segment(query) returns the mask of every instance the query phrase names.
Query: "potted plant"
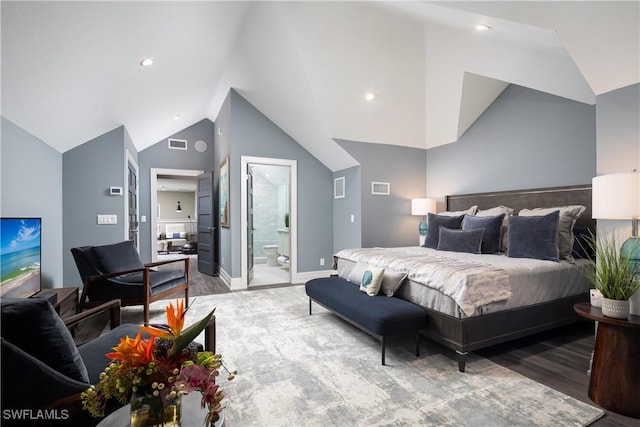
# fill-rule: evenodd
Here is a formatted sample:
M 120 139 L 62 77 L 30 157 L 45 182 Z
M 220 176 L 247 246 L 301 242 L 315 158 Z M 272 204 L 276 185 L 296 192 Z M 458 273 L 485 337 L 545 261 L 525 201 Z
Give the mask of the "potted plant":
M 290 216 L 289 218 L 289 213 L 285 213 L 284 220 L 285 228 L 289 229 L 289 222 Z
M 640 271 L 633 266 L 631 259 L 620 254 L 618 242 L 614 234 L 603 234 L 597 237 L 590 235 L 589 244 L 596 259 L 592 261 L 593 265 L 589 272 L 587 277 L 594 286 L 602 295 L 602 311 L 605 316 L 624 319 L 629 315 L 629 300 L 634 293 L 640 289 Z

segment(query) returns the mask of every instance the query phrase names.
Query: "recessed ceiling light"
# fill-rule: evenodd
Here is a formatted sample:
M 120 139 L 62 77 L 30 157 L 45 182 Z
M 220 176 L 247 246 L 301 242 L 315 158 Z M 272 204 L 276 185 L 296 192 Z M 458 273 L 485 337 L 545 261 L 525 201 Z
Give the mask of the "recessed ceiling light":
M 172 118 L 175 120 L 179 120 L 181 117 L 180 115 L 176 115 Z
M 478 31 L 486 31 L 491 29 L 491 27 L 486 25 L 480 24 L 479 24 L 474 28 Z
M 375 98 L 375 94 L 371 92 L 367 92 L 365 95 L 365 100 L 370 101 L 374 100 Z
M 154 61 L 153 58 L 144 58 L 140 61 L 140 65 L 144 67 L 147 67 L 153 65 Z

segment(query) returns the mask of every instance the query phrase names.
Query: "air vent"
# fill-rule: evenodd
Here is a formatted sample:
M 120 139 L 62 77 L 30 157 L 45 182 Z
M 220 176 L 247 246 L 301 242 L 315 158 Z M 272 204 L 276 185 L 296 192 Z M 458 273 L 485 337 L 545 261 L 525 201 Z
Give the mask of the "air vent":
M 345 177 L 334 178 L 334 199 L 345 198 Z
M 168 148 L 171 149 L 183 150 L 187 150 L 187 140 L 173 139 L 168 139 Z
M 376 182 L 372 181 L 371 184 L 371 194 L 374 195 L 390 195 L 390 183 L 386 182 Z

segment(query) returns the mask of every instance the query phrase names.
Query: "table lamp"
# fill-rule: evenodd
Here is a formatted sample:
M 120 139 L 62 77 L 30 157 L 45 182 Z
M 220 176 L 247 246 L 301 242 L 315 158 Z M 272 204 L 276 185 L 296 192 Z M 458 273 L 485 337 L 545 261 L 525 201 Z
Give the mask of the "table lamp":
M 423 216 L 418 228 L 421 236 L 425 236 L 427 233 L 427 229 L 426 216 L 430 213 L 436 213 L 436 200 L 431 198 L 417 198 L 411 200 L 411 215 L 418 215 Z
M 640 218 L 640 173 L 634 170 L 633 172 L 602 175 L 592 178 L 592 218 L 599 219 L 632 220 L 632 237 L 625 241 L 620 250 L 621 256 L 629 258 L 633 268 L 640 269 L 640 237 L 638 237 L 638 218 Z M 631 299 L 631 314 L 640 316 L 640 292 L 636 292 Z

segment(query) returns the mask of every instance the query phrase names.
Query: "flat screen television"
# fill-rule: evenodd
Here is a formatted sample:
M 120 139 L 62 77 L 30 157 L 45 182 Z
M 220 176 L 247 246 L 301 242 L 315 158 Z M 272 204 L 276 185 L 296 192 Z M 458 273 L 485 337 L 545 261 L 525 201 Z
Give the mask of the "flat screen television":
M 41 286 L 41 218 L 0 218 L 0 297 L 9 297 L 22 298 L 31 296 L 40 290 Z

